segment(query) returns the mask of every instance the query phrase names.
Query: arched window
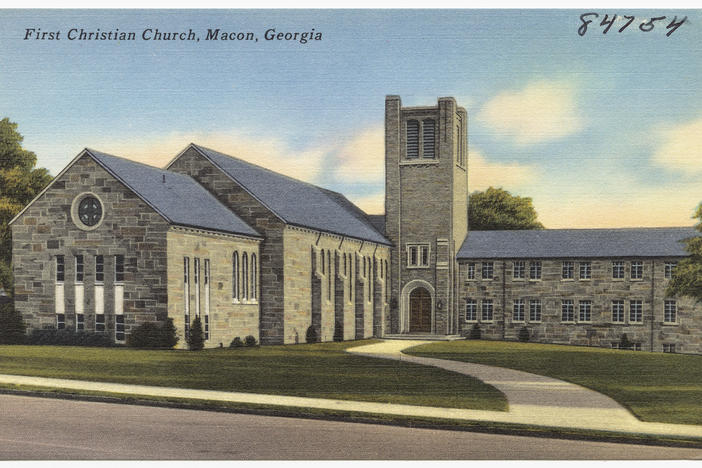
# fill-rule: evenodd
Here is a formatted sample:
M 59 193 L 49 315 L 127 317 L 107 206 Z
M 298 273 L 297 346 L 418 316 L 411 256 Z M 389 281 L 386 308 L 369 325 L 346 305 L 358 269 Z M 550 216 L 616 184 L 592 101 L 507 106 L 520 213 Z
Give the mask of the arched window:
M 232 258 L 232 298 L 238 301 L 239 297 L 240 288 L 239 281 L 239 257 L 238 252 L 234 251 Z
M 407 139 L 406 144 L 406 159 L 415 159 L 419 157 L 419 122 L 415 120 L 408 120 L 406 126 L 406 135 Z
M 341 255 L 343 255 L 343 271 L 344 275 L 347 275 L 347 257 L 345 253 Z
M 366 257 L 363 257 L 363 276 L 364 278 L 367 277 L 367 261 Z
M 351 254 L 348 255 L 349 259 L 349 266 L 348 281 L 349 301 L 353 300 L 352 299 L 353 277 L 354 265 L 351 256 Z
M 256 255 L 252 253 L 251 258 L 251 282 L 250 280 L 251 288 L 251 298 L 255 300 L 257 296 L 257 268 Z
M 243 300 L 247 300 L 249 296 L 248 293 L 248 260 L 247 253 L 243 253 L 242 258 L 242 286 Z
M 328 300 L 331 300 L 332 282 L 332 271 L 331 262 L 332 256 L 330 251 L 327 256 L 327 260 L 328 282 Z
M 423 158 L 435 158 L 435 121 L 432 119 L 425 119 L 422 123 L 422 154 Z
M 321 251 L 321 273 L 324 274 L 325 272 L 325 253 L 323 249 Z

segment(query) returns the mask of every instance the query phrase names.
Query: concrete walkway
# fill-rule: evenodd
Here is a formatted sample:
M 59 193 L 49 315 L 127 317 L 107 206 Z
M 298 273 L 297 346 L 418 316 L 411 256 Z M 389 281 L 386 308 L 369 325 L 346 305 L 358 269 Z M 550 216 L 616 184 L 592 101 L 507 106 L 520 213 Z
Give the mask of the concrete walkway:
M 415 357 L 402 354 L 401 350 L 427 341 L 385 341 L 380 343 L 352 348 L 349 352 L 378 358 L 393 359 L 438 367 L 455 372 L 472 375 L 501 390 L 506 396 L 509 403 L 509 411 L 505 412 L 417 406 L 410 405 L 247 393 L 203 390 L 97 382 L 0 374 L 0 384 L 11 384 L 38 387 L 101 392 L 137 396 L 165 397 L 183 399 L 333 410 L 351 412 L 473 421 L 486 421 L 621 432 L 692 437 L 702 437 L 702 426 L 640 422 L 626 410 L 607 397 L 587 389 L 558 380 L 507 369 L 443 360 Z
M 589 389 L 557 379 L 505 368 L 454 361 L 405 355 L 400 351 L 418 345 L 431 343 L 429 341 L 388 341 L 352 348 L 347 351 L 355 354 L 378 358 L 391 359 L 436 367 L 471 376 L 497 388 L 506 396 L 509 407 L 508 412 L 498 412 L 480 411 L 480 420 L 547 426 L 662 435 L 676 435 L 694 437 L 702 437 L 702 426 L 659 423 L 648 423 L 640 421 L 625 408 L 609 397 Z

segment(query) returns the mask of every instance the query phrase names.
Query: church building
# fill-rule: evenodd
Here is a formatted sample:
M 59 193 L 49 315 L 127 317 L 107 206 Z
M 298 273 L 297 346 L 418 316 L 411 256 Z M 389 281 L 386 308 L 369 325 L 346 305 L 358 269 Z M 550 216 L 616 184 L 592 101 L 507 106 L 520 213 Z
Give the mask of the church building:
M 234 337 L 254 336 L 262 345 L 304 343 L 311 328 L 320 341 L 346 340 L 403 335 L 469 335 L 479 329 L 483 338 L 513 340 L 526 333 L 532 341 L 616 347 L 625 333 L 637 350 L 702 353 L 702 306 L 687 298 L 666 297 L 665 288 L 677 261 L 687 255 L 682 241 L 697 234 L 693 228 L 590 229 L 523 231 L 470 231 L 468 223 L 468 117 L 452 98 L 440 98 L 435 106 L 403 107 L 398 96 L 385 97 L 385 214 L 367 215 L 341 194 L 297 180 L 236 158 L 192 143 L 161 169 L 85 148 L 12 222 L 15 306 L 31 329 L 55 328 L 107 334 L 123 344 L 132 330 L 144 322 L 173 319 L 183 346 L 194 317 L 202 318 L 207 347 L 228 346 Z

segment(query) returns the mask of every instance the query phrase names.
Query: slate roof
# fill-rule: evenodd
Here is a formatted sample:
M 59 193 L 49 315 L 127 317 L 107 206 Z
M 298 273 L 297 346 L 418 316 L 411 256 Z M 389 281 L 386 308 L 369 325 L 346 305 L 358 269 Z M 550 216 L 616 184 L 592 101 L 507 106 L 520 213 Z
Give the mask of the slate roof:
M 368 218 L 371 223 L 375 228 L 379 232 L 384 234 L 385 232 L 385 215 L 368 215 Z
M 89 149 L 84 151 L 94 158 L 101 166 L 133 191 L 171 224 L 200 228 L 261 238 L 260 234 L 233 213 L 191 177 Z
M 502 231 L 473 231 L 468 234 L 457 255 L 457 259 L 484 258 L 566 258 L 589 257 L 644 257 L 687 256 L 682 240 L 700 234 L 693 227 L 673 227 L 669 228 L 580 229 L 561 229 Z
M 373 227 L 366 214 L 341 194 L 306 183 L 247 162 L 195 144 L 191 145 L 211 161 L 215 165 L 244 188 L 282 220 L 288 224 L 336 234 L 387 245 L 392 244 Z

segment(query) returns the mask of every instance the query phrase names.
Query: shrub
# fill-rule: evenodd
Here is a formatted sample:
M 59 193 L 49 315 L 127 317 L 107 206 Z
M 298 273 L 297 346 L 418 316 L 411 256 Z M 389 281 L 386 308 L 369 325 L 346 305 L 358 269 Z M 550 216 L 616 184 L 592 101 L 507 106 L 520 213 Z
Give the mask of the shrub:
M 619 347 L 620 349 L 624 349 L 627 350 L 632 348 L 633 344 L 634 343 L 630 342 L 626 333 L 623 333 L 620 340 Z
M 235 348 L 242 347 L 245 345 L 244 344 L 240 337 L 236 336 L 231 342 L 229 346 L 231 348 Z
M 179 339 L 176 333 L 176 329 L 171 318 L 168 318 L 162 326 L 154 322 L 146 322 L 133 329 L 127 337 L 127 345 L 131 347 L 142 348 L 165 348 L 169 349 L 174 347 L 177 343 Z
M 481 339 L 481 330 L 479 324 L 476 323 L 472 328 L 469 334 L 469 339 Z
M 25 342 L 26 337 L 25 333 L 26 327 L 21 316 L 14 308 L 13 303 L 10 302 L 0 305 L 0 344 L 21 344 Z
M 252 347 L 256 345 L 257 341 L 254 336 L 250 335 L 249 335 L 245 337 L 244 342 L 245 346 L 250 347 Z
M 340 342 L 344 340 L 344 333 L 343 327 L 341 323 L 337 321 L 335 324 L 333 340 L 336 342 Z
M 196 316 L 192 324 L 188 338 L 188 346 L 191 351 L 198 351 L 204 349 L 204 334 L 200 318 Z
M 98 333 L 90 333 L 82 331 L 77 332 L 72 330 L 62 329 L 63 330 L 49 329 L 44 329 L 40 330 L 33 330 L 31 334 L 26 338 L 26 343 L 32 345 L 47 345 L 72 346 L 111 347 L 115 345 L 111 337 L 107 335 Z
M 530 334 L 528 328 L 524 326 L 519 330 L 518 337 L 519 341 L 524 342 L 528 342 L 530 338 Z
M 318 336 L 317 329 L 313 326 L 311 326 L 307 329 L 306 334 L 306 342 L 309 343 L 315 343 L 319 341 Z

